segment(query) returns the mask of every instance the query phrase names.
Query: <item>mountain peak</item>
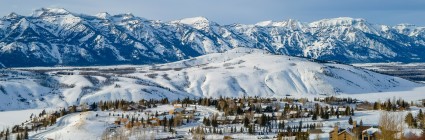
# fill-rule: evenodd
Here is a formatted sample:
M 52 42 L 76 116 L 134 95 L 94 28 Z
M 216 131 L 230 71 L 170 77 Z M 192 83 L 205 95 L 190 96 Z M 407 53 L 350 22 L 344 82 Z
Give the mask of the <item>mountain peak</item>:
M 402 24 L 398 24 L 394 26 L 397 27 L 402 27 L 406 28 L 411 27 L 415 27 L 417 26 L 413 24 L 403 23 Z
M 126 20 L 131 19 L 135 17 L 132 13 L 127 13 L 123 14 L 120 14 L 112 16 L 116 18 L 117 18 L 121 20 Z
M 70 12 L 63 8 L 41 8 L 36 10 L 35 10 L 32 15 L 34 17 L 54 15 L 62 15 L 71 14 Z
M 11 13 L 4 17 L 4 18 L 9 19 L 13 19 L 17 18 L 22 17 L 22 16 L 14 12 Z
M 353 25 L 359 23 L 366 23 L 366 20 L 360 18 L 342 17 L 337 17 L 339 18 L 324 19 L 310 23 L 310 26 L 314 27 L 323 26 L 348 26 Z
M 265 27 L 266 26 L 271 26 L 272 25 L 274 21 L 270 20 L 266 20 L 268 21 L 262 21 L 255 24 L 257 26 Z
M 197 29 L 202 29 L 208 27 L 213 23 L 211 22 L 205 17 L 200 16 L 198 17 L 186 18 L 179 20 L 173 21 L 170 23 L 179 23 L 189 25 Z
M 255 24 L 255 26 L 267 27 L 268 26 L 278 27 L 282 27 L 293 30 L 299 30 L 304 28 L 305 26 L 306 25 L 302 23 L 297 20 L 291 19 L 287 19 L 289 20 L 274 22 L 276 21 L 270 21 L 272 20 L 260 22 Z
M 327 20 L 328 21 L 334 21 L 345 22 L 343 21 L 348 22 L 364 22 L 365 20 L 366 19 L 359 18 L 345 17 L 336 17 L 338 18 L 323 19 L 323 21 Z
M 184 24 L 194 24 L 202 22 L 209 22 L 209 20 L 205 17 L 199 16 L 200 17 L 185 18 L 180 20 L 174 21 L 177 22 Z
M 397 32 L 411 36 L 413 36 L 417 34 L 416 32 L 420 31 L 421 29 L 421 27 L 417 27 L 416 25 L 412 24 L 402 23 L 404 24 L 399 24 L 393 27 L 395 29 L 396 29 Z
M 107 19 L 111 17 L 112 16 L 108 13 L 106 12 L 102 12 L 95 15 L 95 16 L 102 19 Z

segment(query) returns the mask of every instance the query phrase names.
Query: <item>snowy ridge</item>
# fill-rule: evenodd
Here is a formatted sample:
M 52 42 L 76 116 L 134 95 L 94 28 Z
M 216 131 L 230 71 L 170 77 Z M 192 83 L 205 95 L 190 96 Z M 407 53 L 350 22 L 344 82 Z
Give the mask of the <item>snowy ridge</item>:
M 306 23 L 291 19 L 282 21 L 266 21 L 251 25 L 240 24 L 222 25 L 209 20 L 204 17 L 196 17 L 166 22 L 146 19 L 135 16 L 130 13 L 115 15 L 111 15 L 105 12 L 94 15 L 77 14 L 61 8 L 42 8 L 34 11 L 31 16 L 24 16 L 12 13 L 0 19 L 0 59 L 6 67 L 51 66 L 63 65 L 72 66 L 108 65 L 123 64 L 155 64 L 173 62 L 212 53 L 222 52 L 239 47 L 259 48 L 274 54 L 284 54 L 292 56 L 299 56 L 329 61 L 336 61 L 346 63 L 381 62 L 425 62 L 425 28 L 407 24 L 401 24 L 393 27 L 370 23 L 363 19 L 345 17 L 321 20 L 310 23 Z
M 93 67 L 35 68 L 26 68 L 1 71 L 0 94 L 0 110 L 9 110 L 31 108 L 37 108 L 49 106 L 67 106 L 73 104 L 89 103 L 94 101 L 123 99 L 137 101 L 141 99 L 160 98 L 168 98 L 172 100 L 187 97 L 218 97 L 222 96 L 231 97 L 253 96 L 270 97 L 310 97 L 335 95 L 344 96 L 392 91 L 407 91 L 422 85 L 399 78 L 384 75 L 351 66 L 338 64 L 313 62 L 303 58 L 293 57 L 282 55 L 274 55 L 264 50 L 245 48 L 237 48 L 223 53 L 215 53 L 177 62 L 158 65 Z
M 188 25 L 200 30 L 206 28 L 208 28 L 209 27 L 211 23 L 207 18 L 203 17 L 195 17 L 191 18 L 187 18 L 179 20 L 173 21 L 170 22 L 172 23 L 179 24 L 179 23 Z

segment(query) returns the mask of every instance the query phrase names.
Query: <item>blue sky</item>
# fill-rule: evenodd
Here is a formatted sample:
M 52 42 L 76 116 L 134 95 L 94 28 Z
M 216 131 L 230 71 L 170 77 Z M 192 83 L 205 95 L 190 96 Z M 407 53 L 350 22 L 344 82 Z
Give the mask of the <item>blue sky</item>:
M 0 15 L 4 16 L 12 12 L 24 15 L 30 15 L 33 10 L 43 7 L 55 7 L 64 8 L 76 13 L 83 13 L 93 15 L 100 12 L 107 12 L 111 14 L 128 13 L 133 13 L 134 15 L 150 19 L 156 19 L 166 21 L 189 17 L 202 16 L 222 24 L 242 23 L 249 24 L 255 23 L 266 20 L 273 20 L 277 21 L 289 19 L 296 19 L 305 22 L 309 22 L 325 18 L 345 17 L 362 18 L 366 19 L 370 22 L 380 24 L 395 25 L 401 23 L 409 23 L 421 26 L 425 26 L 425 0 L 148 0 L 51 0 L 0 0 Z

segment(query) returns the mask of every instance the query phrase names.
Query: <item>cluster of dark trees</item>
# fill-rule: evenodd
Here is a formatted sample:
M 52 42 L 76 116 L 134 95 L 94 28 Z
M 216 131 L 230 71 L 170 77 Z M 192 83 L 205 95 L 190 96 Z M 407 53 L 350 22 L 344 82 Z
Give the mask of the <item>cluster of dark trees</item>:
M 204 117 L 203 120 L 203 124 L 206 126 L 218 127 L 218 123 L 216 117 L 213 117 L 212 119 Z
M 295 139 L 298 140 L 305 140 L 309 139 L 309 133 L 307 132 L 303 132 L 302 129 L 303 128 L 302 121 L 300 121 L 298 127 L 296 129 L 292 128 L 292 129 L 288 126 L 285 132 L 279 132 L 277 138 L 278 140 L 282 140 L 285 137 L 290 137 L 295 136 Z
M 290 137 L 295 136 L 296 139 L 308 139 L 309 135 L 308 131 L 303 131 L 303 129 L 315 129 L 316 125 L 315 124 L 311 124 L 303 125 L 301 120 L 298 125 L 290 126 L 286 126 L 286 129 L 284 123 L 274 123 L 279 125 L 277 126 L 272 128 L 272 126 L 266 127 L 261 127 L 260 125 L 256 125 L 245 123 L 244 122 L 244 126 L 238 129 L 234 126 L 219 127 L 204 127 L 200 126 L 189 129 L 189 133 L 197 135 L 214 134 L 232 133 L 230 134 L 238 133 L 258 134 L 260 135 L 267 134 L 272 132 L 278 134 L 278 139 L 282 139 L 285 137 Z M 247 121 L 246 117 L 244 120 Z M 230 131 L 229 132 L 229 127 L 230 127 Z M 208 119 L 203 119 L 206 120 Z
M 207 125 L 203 126 L 199 126 L 189 129 L 189 133 L 194 134 L 215 134 L 232 133 L 230 134 L 239 133 L 244 133 L 253 134 L 253 135 L 257 134 L 261 135 L 271 133 L 277 133 L 285 137 L 296 136 L 296 138 L 308 138 L 308 132 L 302 130 L 304 129 L 313 130 L 311 129 L 316 129 L 316 124 L 309 124 L 303 125 L 301 120 L 298 125 L 290 126 L 289 125 L 285 127 L 285 126 L 282 120 L 282 123 L 274 123 L 277 125 L 269 125 L 265 127 L 263 127 L 259 125 L 244 123 L 244 126 L 239 128 L 239 129 L 235 126 L 228 126 L 220 127 L 216 126 L 210 127 Z M 229 130 L 230 127 L 230 132 Z
M 416 116 L 415 116 L 410 112 L 406 115 L 405 120 L 406 124 L 411 128 L 414 128 L 425 129 L 425 115 L 422 110 L 421 108 Z
M 338 119 L 341 115 L 346 116 L 353 116 L 354 114 L 354 109 L 349 106 L 341 107 L 330 107 L 330 108 L 327 106 L 323 107 L 318 104 L 315 104 L 315 110 L 311 112 L 312 114 L 312 120 L 317 120 L 319 115 L 321 119 L 329 119 L 331 115 L 332 116 L 336 116 Z M 343 111 L 339 110 L 342 108 L 345 110 Z
M 288 136 L 297 135 L 304 136 L 304 132 L 301 134 L 301 128 L 308 129 L 316 129 L 316 124 L 307 124 L 303 125 L 301 121 L 299 126 L 285 126 L 285 122 L 282 120 L 278 121 L 278 118 L 270 116 L 263 114 L 259 117 L 254 119 L 250 113 L 245 113 L 243 118 L 240 122 L 224 121 L 225 123 L 222 125 L 236 124 L 243 123 L 243 127 L 237 129 L 234 125 L 231 129 L 230 133 L 238 133 L 238 132 L 242 133 L 255 134 L 268 133 L 272 133 L 289 132 L 291 133 L 284 133 Z M 217 117 L 214 116 L 210 118 L 203 117 L 203 123 L 205 127 L 201 127 L 193 128 L 188 133 L 202 134 L 206 134 L 210 133 L 215 134 L 229 133 L 225 130 L 221 130 L 220 125 L 217 120 Z M 300 130 L 298 131 L 292 131 L 294 130 Z
M 382 103 L 378 102 L 374 102 L 373 107 L 374 110 L 381 110 L 392 111 L 405 110 L 409 110 L 410 108 L 410 106 L 408 102 L 401 99 L 391 101 L 390 99 L 389 99 Z
M 7 129 L 0 132 L 0 139 L 5 139 L 6 140 L 10 139 L 10 132 L 8 127 Z
M 349 98 L 351 97 L 345 98 L 340 98 L 333 96 L 329 97 L 324 97 L 323 99 L 319 98 L 314 98 L 314 101 L 318 101 L 323 102 L 330 104 L 341 103 L 352 104 L 357 103 L 358 100 L 357 99 Z
M 28 131 L 23 131 L 25 132 L 19 133 L 16 135 L 16 140 L 27 140 L 29 138 L 28 135 Z
M 138 104 L 132 101 L 119 100 L 111 101 L 105 101 L 93 102 L 90 106 L 90 108 L 95 109 L 99 108 L 100 109 L 103 111 L 106 110 L 119 110 L 128 111 L 130 105 L 135 105 L 133 106 L 141 107 L 152 108 L 157 107 L 158 104 L 169 104 L 169 102 L 167 98 L 163 98 L 158 100 L 152 99 L 147 100 L 143 99 L 138 102 Z
M 155 114 L 157 115 L 152 114 L 151 116 L 150 113 L 146 119 L 142 117 L 140 119 L 134 115 L 132 116 L 121 114 L 121 116 L 119 119 L 119 120 L 123 119 L 127 120 L 126 124 L 124 124 L 126 128 L 130 129 L 134 127 L 138 127 L 145 128 L 154 125 L 150 120 L 152 120 L 156 115 L 156 117 L 159 115 Z M 164 117 L 164 119 L 160 121 L 155 124 L 157 126 L 161 126 L 163 127 L 163 131 L 167 132 L 175 132 L 173 128 L 180 126 L 184 123 L 181 122 L 183 121 L 182 118 L 174 118 L 174 116 L 169 117 L 171 118 Z M 115 116 L 115 114 L 112 114 L 112 116 Z M 116 116 L 120 116 L 118 113 Z

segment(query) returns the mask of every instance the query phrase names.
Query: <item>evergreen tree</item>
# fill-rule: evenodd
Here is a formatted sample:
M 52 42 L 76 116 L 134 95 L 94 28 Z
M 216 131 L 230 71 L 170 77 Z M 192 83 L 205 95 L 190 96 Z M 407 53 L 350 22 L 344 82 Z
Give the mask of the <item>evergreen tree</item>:
M 414 118 L 413 117 L 412 113 L 410 112 L 406 115 L 405 120 L 406 123 L 410 128 L 415 127 L 416 122 Z
M 144 120 L 143 116 L 141 119 L 141 123 L 143 127 L 144 129 L 145 127 Z
M 279 124 L 279 129 L 284 129 L 285 128 L 285 124 L 284 121 L 281 121 Z
M 206 121 L 206 126 L 211 126 L 211 122 L 209 118 L 207 118 Z
M 312 120 L 317 120 L 317 114 L 315 113 L 313 113 L 312 118 Z
M 348 122 L 350 125 L 353 125 L 353 120 L 351 116 L 350 115 Z
M 393 106 L 389 98 L 386 105 L 386 110 L 388 111 L 392 111 L 391 110 Z
M 173 116 L 172 116 L 169 121 L 169 132 L 172 132 L 172 127 L 174 123 L 174 119 Z
M 345 112 L 344 116 L 345 115 L 347 116 L 351 114 L 350 112 L 351 110 L 349 106 L 347 106 Z
M 28 139 L 29 138 L 28 133 L 28 129 L 29 128 L 25 127 L 23 138 L 24 139 Z
M 292 129 L 288 124 L 286 132 L 290 134 L 291 132 L 292 134 Z
M 301 132 L 302 128 L 302 121 L 299 122 L 298 132 Z
M 420 109 L 417 115 L 417 119 L 423 119 L 424 115 L 423 114 L 422 109 Z
M 380 104 L 378 102 L 374 102 L 373 109 L 375 110 L 379 110 L 380 108 Z
M 97 108 L 97 104 L 94 102 L 90 105 L 91 109 L 96 110 Z
M 325 120 L 329 119 L 329 114 L 326 110 L 324 113 L 324 119 L 327 119 Z
M 336 113 L 337 118 L 339 118 L 339 114 L 340 116 L 339 112 L 339 108 L 337 108 Z
M 5 140 L 8 140 L 9 138 L 9 128 L 7 128 L 5 134 Z
M 425 128 L 425 120 L 424 115 L 422 111 L 422 109 L 420 109 L 416 117 L 416 118 L 419 122 L 419 127 L 421 128 Z
M 248 127 L 250 122 L 248 118 L 248 117 L 245 116 L 244 121 L 244 127 Z
M 212 120 L 212 126 L 214 127 L 218 127 L 218 123 L 216 119 L 214 117 Z
M 207 120 L 205 116 L 203 119 L 203 124 L 206 125 L 206 120 Z
M 164 120 L 163 125 L 163 130 L 166 131 L 167 120 L 166 115 L 163 120 Z

